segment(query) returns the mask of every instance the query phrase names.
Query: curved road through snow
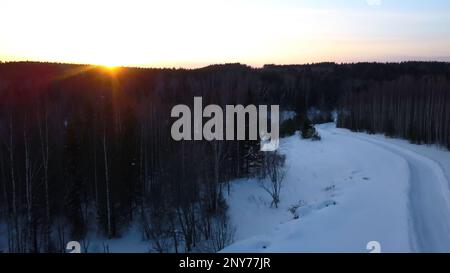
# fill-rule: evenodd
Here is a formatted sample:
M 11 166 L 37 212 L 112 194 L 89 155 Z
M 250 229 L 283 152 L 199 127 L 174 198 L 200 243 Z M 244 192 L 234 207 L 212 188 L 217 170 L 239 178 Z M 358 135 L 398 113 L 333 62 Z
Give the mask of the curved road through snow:
M 361 140 L 389 151 L 398 155 L 405 159 L 408 164 L 410 172 L 409 177 L 409 196 L 410 222 L 410 233 L 411 243 L 415 252 L 450 252 L 450 199 L 449 182 L 440 164 L 426 157 L 415 152 L 386 141 L 382 141 L 369 135 L 360 133 L 353 133 L 346 130 L 337 129 L 332 125 L 320 126 L 321 129 L 331 133 Z

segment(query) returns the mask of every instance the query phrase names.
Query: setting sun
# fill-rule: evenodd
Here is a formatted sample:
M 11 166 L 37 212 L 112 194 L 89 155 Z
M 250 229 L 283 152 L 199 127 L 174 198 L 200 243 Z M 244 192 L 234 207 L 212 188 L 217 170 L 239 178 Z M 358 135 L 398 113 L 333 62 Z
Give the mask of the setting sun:
M 112 72 L 116 71 L 117 67 L 118 66 L 110 65 L 102 65 L 104 68 L 111 72 Z

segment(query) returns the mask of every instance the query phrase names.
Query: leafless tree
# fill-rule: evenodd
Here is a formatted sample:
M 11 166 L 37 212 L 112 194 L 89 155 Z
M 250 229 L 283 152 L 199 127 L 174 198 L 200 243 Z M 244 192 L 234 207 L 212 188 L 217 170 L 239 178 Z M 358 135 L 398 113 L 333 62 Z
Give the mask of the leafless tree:
M 272 197 L 271 206 L 277 208 L 280 202 L 280 195 L 283 183 L 286 173 L 286 168 L 284 167 L 285 157 L 284 155 L 280 155 L 277 151 L 273 152 L 268 152 L 265 154 L 264 165 L 265 170 L 267 175 L 267 179 L 261 179 L 260 182 L 261 187 Z
M 39 114 L 39 119 L 38 123 L 40 140 L 41 148 L 41 153 L 43 169 L 44 190 L 45 204 L 45 214 L 44 235 L 45 250 L 50 253 L 51 237 L 51 224 L 50 213 L 49 180 L 49 143 L 48 122 L 48 118 L 47 107 L 44 101 L 43 110 Z
M 212 231 L 210 239 L 208 241 L 208 246 L 207 251 L 212 252 L 217 252 L 221 250 L 227 246 L 233 243 L 234 238 L 236 230 L 234 226 L 233 227 L 226 215 L 221 215 L 213 219 Z

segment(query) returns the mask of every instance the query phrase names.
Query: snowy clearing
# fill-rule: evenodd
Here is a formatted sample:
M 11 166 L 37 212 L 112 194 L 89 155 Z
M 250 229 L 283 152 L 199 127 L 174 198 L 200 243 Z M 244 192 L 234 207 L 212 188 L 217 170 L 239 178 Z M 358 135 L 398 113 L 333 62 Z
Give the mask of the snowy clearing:
M 450 153 L 439 148 L 410 144 L 406 141 L 386 138 L 380 135 L 369 135 L 361 133 L 353 133 L 344 129 L 336 129 L 333 124 L 325 124 L 317 127 L 323 141 L 313 142 L 294 136 L 282 140 L 280 150 L 287 155 L 287 166 L 288 170 L 282 191 L 280 208 L 269 208 L 270 198 L 254 180 L 243 180 L 233 183 L 232 193 L 227 197 L 231 221 L 236 227 L 236 243 L 224 249 L 223 252 L 369 252 L 366 248 L 368 241 L 380 241 L 382 252 L 450 252 L 450 204 L 449 199 Z M 288 210 L 294 206 L 299 206 L 295 213 L 298 219 Z

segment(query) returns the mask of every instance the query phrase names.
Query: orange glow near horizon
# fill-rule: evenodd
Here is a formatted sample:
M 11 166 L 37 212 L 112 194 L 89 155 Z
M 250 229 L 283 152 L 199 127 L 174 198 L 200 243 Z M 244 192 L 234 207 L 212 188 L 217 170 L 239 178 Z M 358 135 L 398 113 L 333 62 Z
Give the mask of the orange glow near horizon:
M 450 35 L 444 26 L 449 25 L 450 17 L 447 11 L 403 11 L 384 9 L 384 2 L 380 7 L 367 5 L 366 0 L 347 1 L 357 6 L 335 7 L 317 4 L 325 0 L 309 1 L 203 0 L 130 0 L 126 1 L 110 0 L 39 0 L 0 0 L 0 61 L 24 60 L 75 63 L 99 65 L 112 68 L 122 66 L 157 67 L 183 67 L 194 68 L 216 63 L 240 62 L 255 66 L 261 66 L 268 63 L 287 64 L 329 61 L 342 62 L 365 61 L 392 61 L 409 59 L 437 59 L 450 56 Z
M 117 71 L 115 70 L 119 67 L 115 65 L 102 65 L 103 68 L 111 72 Z

